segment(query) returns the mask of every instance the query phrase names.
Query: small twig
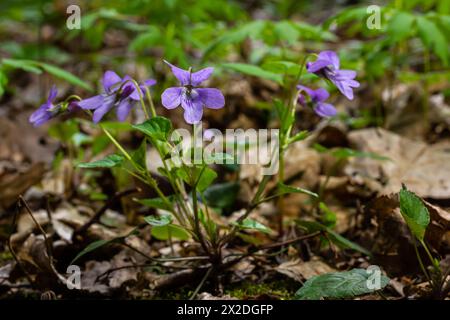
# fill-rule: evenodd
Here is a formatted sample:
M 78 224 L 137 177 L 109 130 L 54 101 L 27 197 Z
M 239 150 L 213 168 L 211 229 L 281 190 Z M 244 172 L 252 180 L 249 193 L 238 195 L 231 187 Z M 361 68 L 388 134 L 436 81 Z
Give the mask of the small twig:
M 193 261 L 204 260 L 208 260 L 211 258 L 208 256 L 203 256 L 183 257 L 176 257 L 162 258 L 158 258 L 152 257 L 148 255 L 140 250 L 128 244 L 124 243 L 122 243 L 124 246 L 139 254 L 144 257 L 148 260 L 150 261 L 161 262 L 165 262 L 186 261 Z
M 108 276 L 112 273 L 125 269 L 132 269 L 134 268 L 139 269 L 147 267 L 163 267 L 169 269 L 175 269 L 182 270 L 191 269 L 191 267 L 170 266 L 162 265 L 158 265 L 152 264 L 146 263 L 148 264 L 140 264 L 126 265 L 119 267 L 112 268 L 104 272 L 97 277 L 97 280 L 99 280 L 106 276 Z
M 10 234 L 9 233 L 7 244 L 10 252 L 19 267 L 24 274 L 27 279 L 32 287 L 34 288 L 35 287 L 33 279 L 31 277 L 24 267 L 21 262 L 18 258 L 15 252 L 12 247 L 11 240 L 16 224 L 18 213 L 18 207 L 17 209 L 14 213 L 13 218 L 13 222 L 12 222 Z
M 193 293 L 190 298 L 190 300 L 193 300 L 196 296 L 202 287 L 209 276 L 211 272 L 213 269 L 213 267 L 212 267 L 208 269 L 201 281 Z
M 272 249 L 279 247 L 281 247 L 301 241 L 313 238 L 321 234 L 322 234 L 321 230 L 313 233 L 303 236 L 288 240 L 264 246 L 255 247 L 248 250 L 248 252 L 244 253 L 238 258 L 228 262 L 224 264 L 224 266 L 229 267 L 237 263 L 243 259 L 250 256 L 254 255 L 257 252 L 261 250 L 265 250 Z M 225 260 L 226 258 L 238 254 L 231 254 L 229 255 L 224 257 Z
M 78 236 L 84 234 L 93 224 L 98 222 L 103 214 L 105 213 L 107 209 L 111 207 L 114 203 L 123 197 L 127 196 L 134 193 L 140 192 L 142 191 L 141 189 L 136 187 L 119 192 L 115 193 L 113 197 L 108 200 L 86 223 L 76 230 L 74 232 L 71 239 L 75 239 L 77 235 Z
M 52 248 L 52 244 L 45 231 L 35 218 L 30 207 L 29 207 L 27 203 L 22 196 L 21 194 L 19 197 L 20 202 L 23 204 L 34 223 L 41 233 L 43 235 L 48 255 L 48 256 L 51 262 L 53 259 Z
M 46 247 L 46 251 L 48 259 L 50 270 L 59 281 L 63 284 L 67 286 L 68 281 L 67 280 L 67 279 L 58 272 L 54 265 L 54 262 L 52 250 L 52 244 L 45 231 L 39 223 L 35 218 L 30 207 L 29 207 L 27 203 L 21 195 L 19 197 L 20 202 L 24 205 L 24 206 L 31 217 L 33 221 L 43 236 Z
M 288 245 L 301 241 L 316 237 L 322 233 L 323 232 L 319 231 L 303 236 L 281 242 L 276 243 L 274 244 L 270 244 L 265 246 L 261 246 L 258 250 L 264 250 L 271 249 Z

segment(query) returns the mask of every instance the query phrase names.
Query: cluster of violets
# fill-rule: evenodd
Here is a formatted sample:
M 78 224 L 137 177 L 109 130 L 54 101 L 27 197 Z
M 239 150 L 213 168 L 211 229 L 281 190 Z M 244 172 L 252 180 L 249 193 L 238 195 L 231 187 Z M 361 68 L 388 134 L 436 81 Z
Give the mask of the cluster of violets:
M 94 123 L 98 123 L 107 113 L 114 109 L 119 121 L 125 121 L 131 111 L 143 97 L 147 88 L 156 84 L 155 80 L 149 79 L 138 85 L 129 75 L 122 78 L 113 71 L 106 71 L 102 80 L 103 90 L 101 94 L 79 101 L 74 100 L 55 103 L 57 89 L 53 86 L 50 91 L 47 101 L 42 105 L 30 116 L 29 121 L 35 126 L 41 125 L 58 115 L 78 109 L 91 110 Z M 203 114 L 203 108 L 218 109 L 223 108 L 225 104 L 224 96 L 218 88 L 200 88 L 201 83 L 209 79 L 215 69 L 210 67 L 194 72 L 190 69 L 185 71 L 165 61 L 170 67 L 172 72 L 179 82 L 179 86 L 167 88 L 162 94 L 161 99 L 163 106 L 168 109 L 174 109 L 181 105 L 184 111 L 184 118 L 187 123 L 194 124 L 200 122 Z M 340 62 L 336 53 L 332 51 L 324 51 L 319 53 L 316 61 L 307 63 L 306 67 L 308 71 L 334 83 L 340 92 L 349 99 L 353 99 L 353 88 L 359 87 L 359 83 L 354 80 L 357 72 L 350 70 L 340 70 Z M 312 89 L 299 84 L 297 88 L 300 92 L 298 102 L 303 106 L 311 106 L 320 117 L 330 117 L 336 114 L 335 106 L 325 102 L 330 95 L 324 88 Z
M 356 72 L 352 70 L 340 70 L 340 61 L 338 55 L 332 51 L 323 51 L 318 54 L 317 60 L 314 62 L 308 62 L 306 65 L 307 71 L 332 82 L 342 94 L 350 100 L 354 98 L 353 89 L 359 87 L 359 82 L 355 80 Z M 302 106 L 307 106 L 309 103 L 317 114 L 322 117 L 330 117 L 335 116 L 337 112 L 335 107 L 329 103 L 325 103 L 329 96 L 327 90 L 323 88 L 319 88 L 315 90 L 309 88 L 302 85 L 298 85 L 297 88 L 300 92 L 298 100 Z M 302 93 L 306 94 L 309 99 L 305 98 Z

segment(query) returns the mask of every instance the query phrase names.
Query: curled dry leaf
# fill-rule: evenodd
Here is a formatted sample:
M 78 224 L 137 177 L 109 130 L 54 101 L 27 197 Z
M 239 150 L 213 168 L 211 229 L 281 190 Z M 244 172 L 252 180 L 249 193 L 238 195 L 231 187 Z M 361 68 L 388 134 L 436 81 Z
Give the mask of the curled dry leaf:
M 29 167 L 21 168 L 17 169 L 13 172 L 0 175 L 0 211 L 5 209 L 9 207 L 14 204 L 17 200 L 18 196 L 25 193 L 30 187 L 39 182 L 42 178 L 45 172 L 45 165 L 42 163 L 37 163 Z

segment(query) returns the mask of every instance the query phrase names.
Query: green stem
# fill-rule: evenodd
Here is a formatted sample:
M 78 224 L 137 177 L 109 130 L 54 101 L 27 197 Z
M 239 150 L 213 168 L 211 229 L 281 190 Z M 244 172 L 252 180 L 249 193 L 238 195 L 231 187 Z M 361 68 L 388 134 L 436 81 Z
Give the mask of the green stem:
M 171 212 L 178 218 L 173 208 L 172 204 L 163 193 L 158 186 L 157 182 L 147 171 L 142 169 L 133 159 L 129 154 L 111 134 L 110 132 L 101 125 L 100 126 L 103 131 L 113 143 L 121 152 L 132 164 L 138 172 L 144 175 L 145 182 L 151 187 L 155 190 L 158 195 L 165 203 L 167 205 L 171 208 Z
M 262 194 L 267 184 L 270 180 L 271 176 L 265 175 L 259 185 L 257 191 L 254 196 L 243 215 L 238 218 L 235 225 L 232 228 L 228 234 L 221 238 L 218 242 L 218 247 L 225 245 L 225 244 L 233 239 L 239 227 L 238 226 L 242 221 L 246 219 L 255 207 L 259 204 L 261 197 Z
M 108 137 L 119 150 L 127 159 L 133 163 L 133 165 L 137 165 L 129 154 L 118 142 L 107 129 L 105 129 L 101 124 L 99 125 L 102 130 Z
M 282 117 L 281 122 L 284 123 L 289 119 L 295 116 L 295 111 L 299 94 L 299 92 L 296 87 L 301 77 L 307 60 L 310 55 L 306 55 L 301 63 L 299 72 L 296 78 L 290 99 L 288 102 L 288 109 L 284 116 Z M 281 131 L 281 139 L 279 149 L 279 163 L 278 182 L 283 184 L 284 180 L 284 153 L 287 147 L 287 142 L 290 137 L 293 126 L 295 122 L 293 120 L 287 128 L 285 132 Z M 279 233 L 281 236 L 283 229 L 284 207 L 284 197 L 281 195 L 278 200 L 278 223 Z
M 433 257 L 428 247 L 424 241 L 421 241 L 421 245 L 422 245 L 427 255 L 430 260 L 431 264 L 432 262 L 433 267 L 437 273 L 441 273 L 441 270 L 438 263 Z
M 156 110 L 152 99 L 150 91 L 148 87 L 144 88 L 146 89 L 146 95 L 147 99 L 149 102 L 151 112 L 153 117 L 156 117 L 157 113 L 156 115 Z
M 427 271 L 420 256 L 418 249 L 417 245 L 414 239 L 413 242 L 415 250 L 416 255 L 418 259 L 419 264 L 422 271 L 430 283 L 432 283 L 432 280 Z
M 425 133 L 428 131 L 429 127 L 429 108 L 430 110 L 429 103 L 429 94 L 428 81 L 426 77 L 424 77 L 423 84 L 424 92 L 423 111 L 424 123 Z M 424 67 L 425 75 L 428 75 L 430 71 L 431 67 L 430 66 L 430 55 L 428 49 L 425 49 L 424 54 Z

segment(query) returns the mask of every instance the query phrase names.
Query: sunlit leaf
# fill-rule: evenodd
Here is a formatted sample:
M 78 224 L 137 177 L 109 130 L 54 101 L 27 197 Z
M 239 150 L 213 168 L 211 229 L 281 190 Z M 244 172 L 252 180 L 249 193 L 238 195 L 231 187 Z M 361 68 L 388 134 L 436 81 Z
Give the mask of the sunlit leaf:
M 280 195 L 294 193 L 301 193 L 306 194 L 313 197 L 317 198 L 318 196 L 317 194 L 313 192 L 302 188 L 291 186 L 286 185 L 282 183 L 278 183 L 277 186 L 277 194 Z
M 275 73 L 265 70 L 258 66 L 249 64 L 241 63 L 224 63 L 226 64 L 222 64 L 222 67 L 241 73 L 257 77 L 274 81 L 280 84 L 282 84 L 283 80 L 282 76 L 279 74 Z
M 236 221 L 235 225 L 242 229 L 246 229 L 255 230 L 268 234 L 272 233 L 272 231 L 271 229 L 255 220 L 248 218 L 247 218 L 242 221 L 243 222 L 237 223 Z
M 179 226 L 171 224 L 166 224 L 168 225 L 160 226 L 156 226 L 152 227 L 151 232 L 152 236 L 159 240 L 167 240 L 170 238 L 174 238 L 185 241 L 189 239 L 190 238 L 190 234 L 186 230 Z
M 171 223 L 172 221 L 172 216 L 168 215 L 163 215 L 159 216 L 148 216 L 144 217 L 145 222 L 153 226 L 165 226 Z

